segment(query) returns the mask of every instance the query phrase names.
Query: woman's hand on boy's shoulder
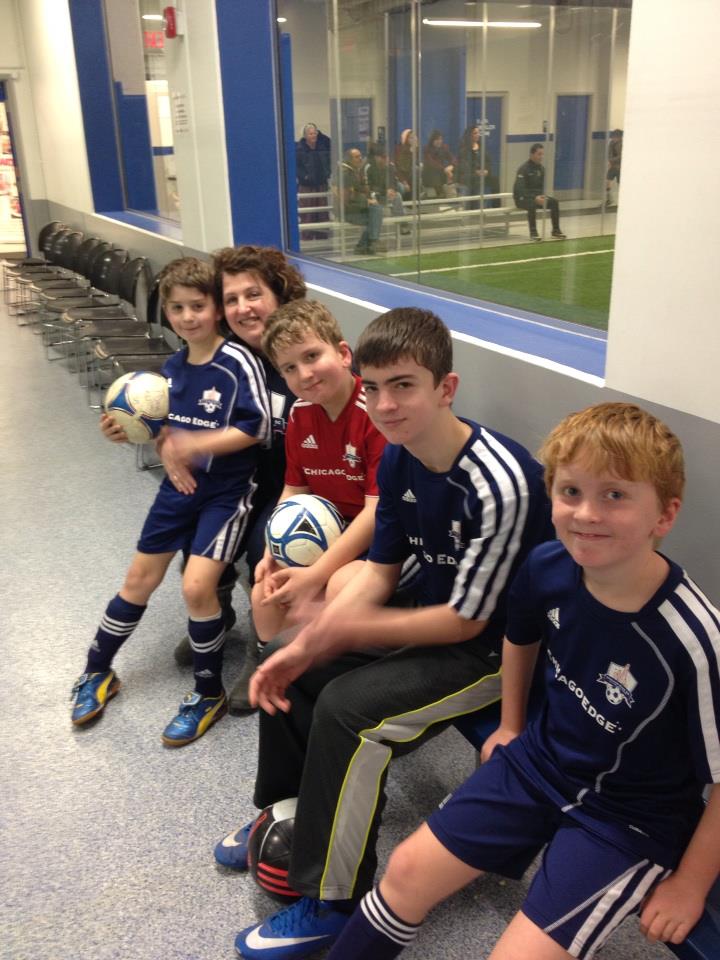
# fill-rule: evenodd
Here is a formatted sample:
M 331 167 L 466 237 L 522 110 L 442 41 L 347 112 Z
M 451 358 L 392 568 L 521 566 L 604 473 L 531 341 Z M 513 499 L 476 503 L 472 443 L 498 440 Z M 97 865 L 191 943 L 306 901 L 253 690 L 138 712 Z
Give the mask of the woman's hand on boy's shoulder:
M 111 416 L 103 413 L 100 418 L 100 428 L 105 438 L 110 441 L 116 443 L 127 443 L 128 439 L 123 427 L 118 424 Z
M 651 941 L 671 942 L 677 944 L 682 942 L 701 917 L 705 904 L 705 898 L 697 883 L 678 872 L 672 875 L 657 885 L 647 899 L 640 914 L 640 930 Z

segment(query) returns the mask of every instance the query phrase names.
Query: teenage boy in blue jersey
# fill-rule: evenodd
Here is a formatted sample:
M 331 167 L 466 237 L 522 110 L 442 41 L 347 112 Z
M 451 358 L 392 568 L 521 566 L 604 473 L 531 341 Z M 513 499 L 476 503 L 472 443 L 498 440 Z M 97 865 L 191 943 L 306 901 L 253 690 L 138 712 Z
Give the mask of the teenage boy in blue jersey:
M 502 725 L 483 747 L 484 765 L 394 852 L 379 887 L 366 896 L 329 956 L 335 960 L 390 960 L 412 941 L 430 908 L 487 871 L 518 879 L 545 846 L 542 861 L 522 906 L 490 954 L 491 960 L 591 958 L 626 916 L 640 912 L 640 928 L 651 941 L 682 942 L 699 918 L 708 892 L 720 870 L 720 808 L 719 615 L 685 572 L 656 549 L 675 522 L 685 482 L 680 442 L 662 422 L 632 404 L 607 402 L 570 415 L 550 434 L 541 451 L 559 540 L 534 549 L 512 586 L 503 656 Z M 542 659 L 546 700 L 538 717 L 526 723 L 527 694 L 538 655 Z M 714 783 L 705 810 L 700 796 L 706 783 Z
M 152 593 L 159 586 L 176 551 L 183 550 L 189 554 L 183 576 L 183 593 L 189 614 L 188 629 L 193 655 L 195 689 L 184 698 L 177 716 L 166 726 L 161 739 L 169 747 L 179 747 L 198 738 L 228 711 L 221 675 L 225 628 L 217 594 L 218 580 L 235 555 L 247 527 L 253 492 L 258 443 L 269 441 L 270 413 L 265 378 L 258 358 L 244 345 L 227 343 L 219 331 L 221 314 L 216 301 L 215 273 L 211 265 L 194 258 L 183 258 L 170 262 L 159 275 L 162 306 L 175 334 L 187 345 L 167 359 L 162 371 L 169 381 L 169 425 L 164 427 L 157 444 L 166 473 L 140 535 L 136 552 L 119 593 L 109 603 L 88 653 L 85 669 L 75 686 L 72 722 L 81 726 L 99 715 L 121 686 L 111 663 L 119 649 L 137 627 Z M 110 440 L 123 440 L 122 430 L 107 416 L 101 426 Z
M 367 562 L 338 595 L 287 645 L 263 662 L 251 683 L 251 694 L 261 705 L 260 755 L 254 802 L 261 807 L 286 797 L 298 796 L 288 885 L 304 896 L 293 906 L 238 934 L 235 946 L 242 957 L 276 960 L 304 956 L 333 941 L 348 920 L 356 900 L 371 888 L 376 866 L 376 847 L 388 764 L 446 728 L 456 717 L 496 700 L 500 694 L 499 649 L 504 631 L 506 590 L 514 571 L 533 546 L 550 536 L 549 509 L 539 464 L 518 443 L 452 413 L 458 378 L 452 371 L 452 345 L 448 329 L 434 313 L 402 307 L 375 319 L 361 336 L 354 354 L 366 392 L 368 414 L 388 441 L 378 472 L 379 497 L 374 535 Z M 413 553 L 421 570 L 415 610 L 384 607 L 396 588 L 404 560 Z M 235 867 L 246 866 L 245 840 L 250 824 L 230 839 L 237 851 Z

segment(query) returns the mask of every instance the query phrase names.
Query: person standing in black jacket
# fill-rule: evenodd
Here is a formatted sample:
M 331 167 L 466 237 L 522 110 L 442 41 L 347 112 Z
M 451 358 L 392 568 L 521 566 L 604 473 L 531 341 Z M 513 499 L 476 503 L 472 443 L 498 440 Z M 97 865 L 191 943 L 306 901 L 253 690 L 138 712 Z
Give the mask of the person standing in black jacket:
M 557 200 L 553 197 L 545 195 L 544 191 L 545 169 L 542 163 L 544 155 L 544 146 L 540 143 L 535 143 L 531 146 L 529 160 L 518 168 L 513 191 L 514 200 L 517 207 L 528 211 L 528 221 L 531 239 L 537 241 L 542 239 L 538 234 L 536 222 L 536 212 L 539 207 L 549 210 L 552 224 L 552 237 L 558 239 L 565 239 L 565 234 L 561 231 L 559 221 L 559 205 Z
M 328 206 L 328 197 L 302 196 L 306 194 L 321 194 L 327 192 L 331 169 L 331 139 L 321 132 L 315 123 L 305 123 L 301 139 L 296 143 L 296 171 L 298 186 L 300 217 L 300 223 L 328 221 L 329 216 L 327 211 L 305 213 L 306 208 Z M 327 239 L 327 231 L 302 231 L 302 239 Z

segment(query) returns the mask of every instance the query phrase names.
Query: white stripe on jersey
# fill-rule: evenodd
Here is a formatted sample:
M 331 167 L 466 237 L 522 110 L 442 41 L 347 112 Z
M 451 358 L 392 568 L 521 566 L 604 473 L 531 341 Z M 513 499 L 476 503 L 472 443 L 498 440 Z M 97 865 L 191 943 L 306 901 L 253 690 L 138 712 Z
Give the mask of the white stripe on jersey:
M 714 782 L 720 781 L 720 741 L 709 673 L 719 677 L 720 633 L 711 611 L 712 607 L 696 587 L 697 594 L 690 589 L 687 582 L 683 582 L 675 589 L 675 594 L 688 608 L 704 629 L 708 640 L 716 655 L 710 660 L 690 625 L 685 620 L 681 612 L 673 603 L 671 597 L 660 606 L 659 611 L 687 651 L 695 667 L 696 673 L 698 707 L 708 766 Z
M 480 468 L 467 453 L 459 463 L 459 467 L 465 470 L 482 503 L 482 526 L 480 538 L 469 545 L 461 562 L 448 605 L 455 606 L 464 593 L 465 599 L 457 609 L 459 616 L 469 619 L 488 620 L 493 611 L 499 594 L 505 586 L 510 570 L 519 550 L 529 507 L 529 494 L 526 477 L 516 458 L 496 439 L 481 427 L 480 437 L 469 450 L 486 468 L 497 485 L 504 508 L 499 528 L 497 528 L 495 497 Z M 468 579 L 484 541 L 492 537 L 491 548 L 468 584 Z M 488 582 L 491 577 L 493 582 L 488 593 Z M 511 478 L 516 482 L 517 492 Z M 504 552 L 505 558 L 499 562 Z
M 237 344 L 226 343 L 221 347 L 221 352 L 226 353 L 239 362 L 245 374 L 250 391 L 256 406 L 261 414 L 260 426 L 255 436 L 262 441 L 269 441 L 271 434 L 271 421 L 270 406 L 265 373 L 259 361 L 246 349 Z M 219 364 L 213 364 L 228 373 L 236 382 L 236 397 L 239 388 L 235 376 L 226 368 Z

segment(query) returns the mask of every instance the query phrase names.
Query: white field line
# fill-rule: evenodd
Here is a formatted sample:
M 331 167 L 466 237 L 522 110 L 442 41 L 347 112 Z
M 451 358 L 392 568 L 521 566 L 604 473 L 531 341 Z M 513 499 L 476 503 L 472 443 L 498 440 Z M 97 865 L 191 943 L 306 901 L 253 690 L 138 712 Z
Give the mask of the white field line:
M 580 252 L 556 255 L 492 262 L 477 264 L 472 264 L 441 268 L 425 269 L 420 270 L 421 275 L 444 272 L 453 272 L 463 270 L 477 269 L 529 263 L 537 263 L 545 261 L 574 258 L 584 256 L 614 253 L 613 249 Z M 409 277 L 418 275 L 418 270 L 405 272 L 389 274 L 394 277 Z

